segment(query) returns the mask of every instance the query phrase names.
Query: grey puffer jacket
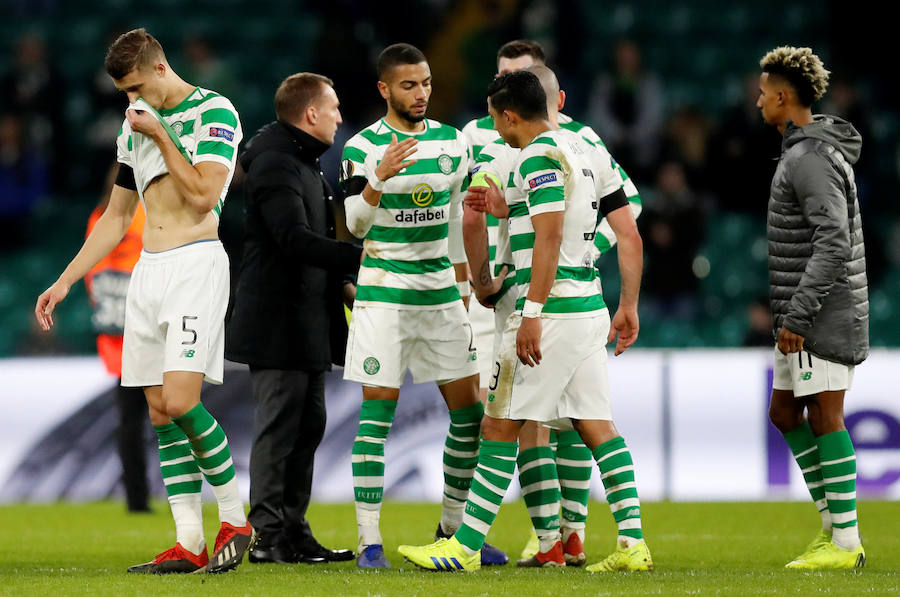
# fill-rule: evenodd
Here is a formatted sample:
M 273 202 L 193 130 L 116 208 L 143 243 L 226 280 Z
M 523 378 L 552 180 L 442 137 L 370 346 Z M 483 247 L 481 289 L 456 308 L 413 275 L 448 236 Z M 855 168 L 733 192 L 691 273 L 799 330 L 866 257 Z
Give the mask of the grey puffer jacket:
M 867 357 L 869 349 L 869 309 L 864 246 L 856 187 L 852 165 L 858 161 L 862 142 L 859 134 L 851 124 L 837 117 L 816 115 L 812 124 L 799 127 L 789 121 L 784 135 L 781 158 L 772 182 L 767 224 L 770 296 L 776 334 L 781 326 L 805 338 L 804 349 L 825 359 L 849 365 L 859 364 Z

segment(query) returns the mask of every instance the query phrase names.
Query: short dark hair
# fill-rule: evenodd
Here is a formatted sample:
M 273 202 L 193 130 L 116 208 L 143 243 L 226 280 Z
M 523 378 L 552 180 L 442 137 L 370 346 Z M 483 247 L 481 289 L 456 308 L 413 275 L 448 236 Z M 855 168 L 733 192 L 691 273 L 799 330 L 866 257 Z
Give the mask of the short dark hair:
M 524 55 L 530 55 L 536 62 L 545 63 L 545 53 L 542 47 L 537 41 L 521 39 L 508 42 L 499 49 L 497 56 L 498 64 L 501 57 L 502 58 L 514 59 Z
M 135 69 L 153 64 L 156 61 L 165 61 L 165 55 L 160 43 L 142 27 L 124 33 L 118 37 L 108 49 L 105 59 L 105 68 L 108 74 L 115 80 L 121 79 Z
M 811 107 L 813 103 L 823 97 L 828 87 L 830 71 L 826 70 L 820 58 L 807 47 L 781 46 L 767 53 L 760 61 L 760 65 L 764 73 L 780 77 L 787 81 L 796 92 L 800 104 L 805 107 Z
M 488 88 L 488 96 L 494 109 L 499 112 L 510 110 L 516 113 L 525 120 L 530 121 L 548 118 L 546 94 L 537 76 L 526 70 L 500 75 L 492 81 Z
M 333 86 L 333 81 L 326 77 L 315 73 L 304 72 L 291 75 L 284 79 L 275 93 L 274 101 L 276 114 L 279 119 L 292 123 L 299 121 L 306 109 L 320 98 L 324 91 L 324 85 Z
M 418 64 L 422 62 L 427 62 L 425 55 L 417 48 L 411 44 L 403 43 L 398 43 L 389 46 L 382 51 L 379 56 L 377 62 L 377 72 L 379 80 L 384 80 L 384 75 L 390 70 L 399 65 L 414 64 Z

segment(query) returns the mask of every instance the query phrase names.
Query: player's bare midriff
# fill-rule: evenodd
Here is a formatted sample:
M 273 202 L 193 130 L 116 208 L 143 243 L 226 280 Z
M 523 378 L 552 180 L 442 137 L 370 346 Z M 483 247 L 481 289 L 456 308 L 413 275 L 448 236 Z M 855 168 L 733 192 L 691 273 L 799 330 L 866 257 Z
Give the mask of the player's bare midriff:
M 144 192 L 144 200 L 146 211 L 146 222 L 143 237 L 143 244 L 146 251 L 157 252 L 164 251 L 200 240 L 217 239 L 218 222 L 212 212 L 200 213 L 179 195 L 173 180 L 169 174 L 163 174 L 152 181 Z

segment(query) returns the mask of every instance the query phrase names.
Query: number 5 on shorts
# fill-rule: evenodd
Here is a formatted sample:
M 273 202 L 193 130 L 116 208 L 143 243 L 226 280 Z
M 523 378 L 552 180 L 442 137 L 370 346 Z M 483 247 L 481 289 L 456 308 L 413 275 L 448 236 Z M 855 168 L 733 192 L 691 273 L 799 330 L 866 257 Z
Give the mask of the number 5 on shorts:
M 198 335 L 196 331 L 188 327 L 188 320 L 195 320 L 199 318 L 196 316 L 183 316 L 183 331 L 192 335 L 191 339 L 187 341 L 183 341 L 181 345 L 192 345 L 196 343 Z

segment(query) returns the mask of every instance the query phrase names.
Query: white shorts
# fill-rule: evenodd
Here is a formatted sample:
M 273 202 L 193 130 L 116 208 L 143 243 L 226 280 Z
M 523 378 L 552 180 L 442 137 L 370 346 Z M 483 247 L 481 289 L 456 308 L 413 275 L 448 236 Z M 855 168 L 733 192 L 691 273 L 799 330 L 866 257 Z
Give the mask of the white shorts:
M 480 388 L 487 388 L 487 382 L 493 363 L 494 339 L 495 332 L 494 311 L 481 305 L 473 294 L 470 298 L 468 314 L 474 336 L 474 344 L 478 357 L 477 361 L 479 366 Z
M 141 387 L 163 385 L 163 372 L 182 371 L 204 373 L 206 382 L 222 384 L 224 363 L 224 321 L 230 293 L 229 259 L 220 240 L 194 242 L 171 250 L 155 253 L 143 251 L 133 271 L 127 295 L 123 346 L 122 385 Z
M 344 371 L 344 379 L 378 387 L 400 388 L 408 368 L 416 384 L 431 381 L 446 382 L 478 374 L 478 365 L 471 324 L 461 300 L 445 308 L 430 310 L 400 309 L 371 306 L 358 306 L 353 309 L 349 332 Z
M 802 351 L 785 355 L 776 346 L 774 354 L 773 389 L 792 391 L 795 397 L 801 397 L 819 393 L 825 391 L 849 390 L 852 382 L 854 367 L 823 359 L 812 354 L 807 351 Z
M 516 287 L 514 285 L 497 303 L 494 308 L 494 327 L 493 351 L 491 354 L 491 360 L 492 370 L 490 375 L 493 374 L 494 363 L 498 362 L 498 355 L 507 321 L 515 310 L 515 305 L 517 297 Z
M 591 318 L 561 319 L 542 318 L 541 344 L 542 361 L 537 367 L 522 366 L 516 354 L 516 337 L 522 318 L 518 312 L 508 318 L 498 358 L 491 381 L 485 413 L 493 418 L 536 421 L 557 429 L 572 429 L 571 419 L 590 420 L 612 420 L 608 380 L 606 370 L 607 353 L 605 345 L 610 323 L 608 314 Z

